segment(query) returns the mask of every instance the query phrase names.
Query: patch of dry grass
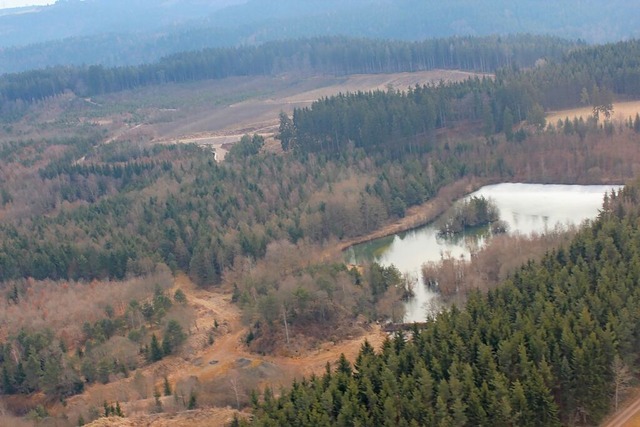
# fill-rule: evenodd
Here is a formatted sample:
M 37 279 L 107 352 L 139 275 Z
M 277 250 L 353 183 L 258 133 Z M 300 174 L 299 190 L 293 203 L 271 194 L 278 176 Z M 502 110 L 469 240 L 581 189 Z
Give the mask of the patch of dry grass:
M 629 119 L 629 117 L 635 118 L 636 114 L 640 113 L 640 101 L 629 101 L 627 102 L 617 102 L 613 104 L 613 111 L 611 119 L 615 122 L 623 122 Z M 563 120 L 566 118 L 572 119 L 575 117 L 581 117 L 585 120 L 594 113 L 592 107 L 580 107 L 582 108 L 577 108 L 551 112 L 547 113 L 547 123 L 553 124 L 555 125 L 559 119 Z

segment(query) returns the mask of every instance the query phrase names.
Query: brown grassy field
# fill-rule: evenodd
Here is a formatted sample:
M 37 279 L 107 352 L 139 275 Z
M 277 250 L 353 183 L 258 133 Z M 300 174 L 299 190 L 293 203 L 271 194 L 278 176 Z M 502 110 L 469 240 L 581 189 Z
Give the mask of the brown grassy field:
M 627 121 L 629 117 L 634 118 L 636 114 L 640 113 L 640 101 L 628 101 L 626 102 L 616 102 L 612 105 L 614 107 L 611 119 L 615 122 L 622 122 Z M 547 122 L 555 125 L 559 119 L 563 120 L 567 117 L 571 119 L 575 117 L 581 117 L 585 119 L 593 114 L 592 107 L 582 107 L 578 108 L 558 111 L 552 111 L 547 114 Z
M 125 418 L 109 417 L 111 418 L 101 418 L 87 425 L 89 427 L 138 427 L 142 426 L 149 427 L 220 427 L 228 425 L 232 422 L 237 411 L 230 408 L 210 408 L 212 409 L 186 411 L 174 414 L 158 414 Z
M 281 111 L 289 113 L 295 108 L 308 106 L 315 100 L 340 93 L 375 90 L 405 90 L 411 86 L 464 80 L 477 74 L 459 71 L 434 70 L 425 72 L 368 75 L 354 75 L 342 77 L 324 76 L 305 78 L 285 75 L 277 77 L 233 78 L 189 84 L 163 86 L 162 92 L 156 88 L 149 88 L 102 97 L 93 101 L 96 105 L 88 103 L 86 115 L 79 120 L 88 120 L 105 128 L 113 136 L 110 140 L 131 139 L 161 143 L 181 142 L 208 145 L 219 151 L 224 144 L 238 140 L 243 134 L 258 133 L 269 137 L 277 131 L 278 115 Z
M 0 129 L 0 141 L 21 138 L 41 138 L 54 137 L 62 132 L 68 135 L 74 131 L 80 133 L 89 128 L 103 132 L 105 143 L 121 140 L 148 143 L 194 143 L 210 147 L 216 151 L 218 159 L 222 159 L 226 152 L 225 145 L 239 140 L 242 135 L 257 133 L 266 137 L 268 143 L 273 144 L 273 136 L 277 130 L 279 112 L 291 113 L 295 108 L 308 106 L 319 98 L 347 92 L 378 90 L 405 90 L 411 86 L 464 80 L 479 74 L 450 70 L 433 70 L 413 73 L 336 76 L 320 75 L 312 77 L 285 75 L 270 77 L 235 77 L 217 80 L 150 87 L 84 99 L 69 93 L 39 103 L 31 108 L 22 120 Z

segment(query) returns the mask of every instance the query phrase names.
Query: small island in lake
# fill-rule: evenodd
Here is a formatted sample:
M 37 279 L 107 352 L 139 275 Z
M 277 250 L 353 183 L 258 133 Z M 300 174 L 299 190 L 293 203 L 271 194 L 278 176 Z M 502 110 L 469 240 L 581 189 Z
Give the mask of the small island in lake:
M 455 205 L 446 213 L 442 216 L 437 225 L 438 229 L 438 235 L 441 237 L 451 237 L 462 233 L 469 229 L 479 227 L 490 226 L 491 232 L 495 234 L 505 233 L 509 226 L 499 218 L 499 210 L 495 202 L 483 196 L 473 196 Z

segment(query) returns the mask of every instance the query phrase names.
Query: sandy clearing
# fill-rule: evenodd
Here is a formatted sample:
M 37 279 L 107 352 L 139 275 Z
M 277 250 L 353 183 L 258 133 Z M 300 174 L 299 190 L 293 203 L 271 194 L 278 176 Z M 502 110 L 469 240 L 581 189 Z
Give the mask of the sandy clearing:
M 193 112 L 186 117 L 170 124 L 167 137 L 181 137 L 202 132 L 211 134 L 222 135 L 242 134 L 251 129 L 260 130 L 277 124 L 280 111 L 291 113 L 294 108 L 308 106 L 317 99 L 341 93 L 381 89 L 385 90 L 390 86 L 396 89 L 404 90 L 416 84 L 430 84 L 442 81 L 461 81 L 477 74 L 458 71 L 434 70 L 425 72 L 364 75 L 360 74 L 343 77 L 319 77 L 307 79 L 303 85 L 295 81 L 290 82 L 290 87 L 279 89 L 267 97 L 256 97 L 243 101 L 220 107 L 206 108 L 198 112 Z M 166 126 L 158 126 L 158 138 L 163 139 L 163 130 Z
M 203 307 L 212 312 L 217 319 L 224 319 L 228 328 L 227 334 L 216 339 L 214 345 L 197 355 L 204 361 L 203 366 L 193 366 L 180 374 L 184 376 L 197 376 L 202 379 L 207 380 L 215 378 L 217 374 L 224 373 L 236 364 L 237 360 L 242 358 L 270 363 L 284 370 L 288 375 L 299 377 L 322 372 L 327 362 L 335 362 L 343 352 L 351 361 L 355 358 L 365 340 L 369 341 L 373 347 L 379 349 L 386 336 L 378 325 L 371 325 L 370 331 L 358 337 L 333 344 L 327 344 L 320 349 L 311 350 L 297 357 L 262 356 L 249 352 L 244 344 L 243 339 L 248 333 L 248 328 L 242 324 L 240 309 L 236 305 L 231 303 L 231 295 L 199 289 L 184 275 L 179 275 L 176 279 L 176 285 L 185 291 L 189 302 L 194 305 Z M 216 361 L 215 365 L 209 364 L 212 360 Z
M 621 403 L 618 412 L 610 416 L 601 423 L 602 426 L 607 427 L 640 427 L 640 396 L 638 393 L 640 390 L 635 389 L 632 397 Z
M 405 90 L 416 85 L 435 84 L 441 82 L 452 82 L 465 80 L 477 76 L 483 77 L 479 74 L 454 70 L 432 70 L 427 71 L 408 73 L 380 74 L 358 74 L 348 76 L 344 82 L 340 82 L 329 86 L 305 92 L 284 98 L 283 101 L 289 104 L 297 104 L 310 103 L 320 98 L 348 92 L 386 90 L 390 89 L 397 90 Z
M 233 421 L 234 415 L 238 412 L 230 408 L 213 408 L 209 409 L 186 411 L 174 414 L 157 414 L 145 416 L 139 416 L 128 418 L 119 418 L 115 417 L 105 418 L 101 418 L 87 425 L 87 427 L 189 427 L 220 427 L 228 425 Z

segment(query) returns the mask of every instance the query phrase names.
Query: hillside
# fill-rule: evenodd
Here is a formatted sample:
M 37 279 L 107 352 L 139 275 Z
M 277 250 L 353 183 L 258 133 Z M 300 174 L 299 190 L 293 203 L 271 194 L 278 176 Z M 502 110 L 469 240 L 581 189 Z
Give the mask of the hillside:
M 614 0 L 605 4 L 591 0 L 575 0 L 559 2 L 526 0 L 481 2 L 466 0 L 455 0 L 443 3 L 414 0 L 398 2 L 379 0 L 338 1 L 290 0 L 274 2 L 259 0 L 219 0 L 211 2 L 192 0 L 155 2 L 148 0 L 138 0 L 131 2 L 94 0 L 90 1 L 62 1 L 50 7 L 37 8 L 31 13 L 0 16 L 1 35 L 0 73 L 22 71 L 56 65 L 101 64 L 105 66 L 133 65 L 155 61 L 164 56 L 183 51 L 207 48 L 260 44 L 269 41 L 324 36 L 342 36 L 415 41 L 430 38 L 500 35 L 519 33 L 542 34 L 597 43 L 633 38 L 639 35 L 635 25 L 639 19 L 638 12 L 624 0 Z
M 233 416 L 233 409 L 254 414 L 257 425 L 409 424 L 409 418 L 424 424 L 483 425 L 494 419 L 504 424 L 599 422 L 613 407 L 615 367 L 635 367 L 635 302 L 637 184 L 606 200 L 599 219 L 566 247 L 549 249 L 547 255 L 520 268 L 504 285 L 484 295 L 472 292 L 465 307 L 447 311 L 407 339 L 401 335 L 387 341 L 378 323 L 403 321 L 404 299 L 411 296 L 411 284 L 394 266 L 346 265 L 339 251 L 347 245 L 430 221 L 470 188 L 492 182 L 624 183 L 640 174 L 640 115 L 612 122 L 616 103 L 640 97 L 637 41 L 588 47 L 547 37 L 515 36 L 449 40 L 460 50 L 438 59 L 443 40 L 414 43 L 327 38 L 268 44 L 264 46 L 177 55 L 153 64 L 130 68 L 78 67 L 47 69 L 0 78 L 3 111 L 0 138 L 0 386 L 3 421 L 71 425 L 124 414 L 128 423 L 163 423 Z M 590 106 L 592 115 L 547 124 L 546 110 Z M 436 60 L 474 70 L 432 70 Z
M 436 69 L 452 69 L 487 73 L 509 65 L 531 67 L 538 61 L 556 60 L 572 49 L 581 47 L 580 43 L 544 36 L 516 35 L 503 38 L 493 36 L 478 38 L 426 40 L 414 43 L 379 40 L 368 40 L 339 37 L 303 39 L 271 42 L 255 47 L 247 46 L 232 48 L 189 51 L 165 57 L 156 62 L 126 67 L 107 67 L 95 65 L 70 66 L 40 69 L 0 76 L 0 107 L 7 117 L 20 112 L 22 106 L 68 92 L 85 97 L 151 86 L 219 79 L 231 77 L 292 75 L 305 76 L 326 75 L 341 76 L 359 73 L 367 74 L 424 71 Z M 441 54 L 447 50 L 451 52 L 446 55 Z
M 108 0 L 60 0 L 51 5 L 13 9 L 0 15 L 0 24 L 2 28 L 2 47 L 18 46 L 66 39 L 72 37 L 106 34 L 120 34 L 134 32 L 145 32 L 179 26 L 194 19 L 201 19 L 223 8 L 245 2 L 241 0 L 222 0 L 206 1 L 196 0 L 162 1 L 136 0 L 132 1 Z M 38 28 L 38 31 L 31 31 L 32 28 Z

